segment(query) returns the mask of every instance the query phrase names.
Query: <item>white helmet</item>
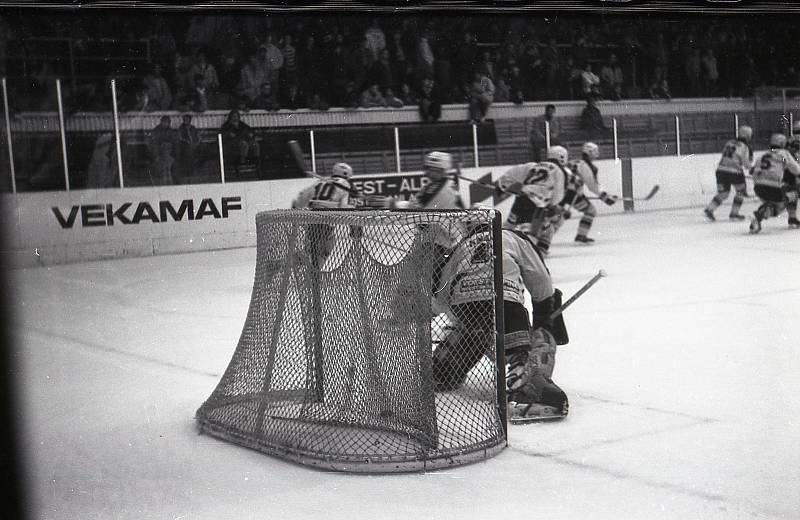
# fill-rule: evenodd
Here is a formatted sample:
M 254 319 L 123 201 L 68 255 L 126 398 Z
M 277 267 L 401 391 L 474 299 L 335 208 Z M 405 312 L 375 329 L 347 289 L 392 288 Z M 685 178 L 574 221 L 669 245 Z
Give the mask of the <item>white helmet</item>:
M 562 166 L 566 166 L 568 161 L 568 153 L 567 149 L 562 146 L 551 146 L 547 151 L 547 159 L 554 159 Z
M 748 140 L 752 139 L 753 131 L 751 127 L 746 125 L 743 125 L 739 127 L 738 132 L 738 137 L 742 139 Z
M 785 148 L 787 140 L 785 135 L 780 133 L 775 133 L 770 136 L 769 146 L 772 148 Z
M 349 178 L 353 173 L 352 167 L 346 163 L 341 162 L 335 164 L 332 169 L 332 176 L 336 177 L 340 177 Z
M 430 169 L 438 169 L 444 172 L 449 171 L 452 167 L 452 157 L 449 153 L 437 151 L 434 151 L 427 154 L 425 157 L 423 166 L 426 171 Z
M 591 160 L 595 160 L 599 158 L 600 154 L 598 145 L 592 142 L 585 142 L 582 147 L 582 153 L 588 156 Z

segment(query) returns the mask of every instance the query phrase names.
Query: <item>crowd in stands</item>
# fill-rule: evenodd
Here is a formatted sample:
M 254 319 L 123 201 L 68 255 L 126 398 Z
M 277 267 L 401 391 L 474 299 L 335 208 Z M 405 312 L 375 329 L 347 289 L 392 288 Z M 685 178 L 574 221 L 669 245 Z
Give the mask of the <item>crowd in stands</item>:
M 29 58 L 38 38 L 69 38 L 78 50 L 92 40 L 148 41 L 148 61 L 124 60 L 125 52 L 107 61 L 97 60 L 93 74 L 66 82 L 69 110 L 106 111 L 110 105 L 109 79 L 117 78 L 125 111 L 274 110 L 418 106 L 422 120 L 436 121 L 444 104 L 467 103 L 469 120 L 483 121 L 491 103 L 541 100 L 653 98 L 748 95 L 757 85 L 800 85 L 792 49 L 785 44 L 793 26 L 777 18 L 761 25 L 745 17 L 662 19 L 591 15 L 563 17 L 485 15 L 481 16 L 407 15 L 388 16 L 282 13 L 159 13 L 112 11 L 103 15 L 21 11 L 0 20 L 1 52 L 7 53 L 2 72 L 9 75 L 15 95 L 12 103 L 17 110 L 53 109 L 52 78 L 69 74 L 70 63 Z

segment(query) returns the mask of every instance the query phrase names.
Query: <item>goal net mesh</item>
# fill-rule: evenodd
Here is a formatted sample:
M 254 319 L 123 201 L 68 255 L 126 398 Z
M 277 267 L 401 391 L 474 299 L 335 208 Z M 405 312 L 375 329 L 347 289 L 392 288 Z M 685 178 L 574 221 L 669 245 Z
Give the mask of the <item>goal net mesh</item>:
M 448 283 L 439 277 L 453 247 L 477 225 L 488 226 L 494 249 L 499 247 L 499 214 L 493 211 L 451 211 L 435 212 L 338 210 L 334 211 L 280 210 L 257 214 L 257 259 L 251 300 L 243 330 L 231 361 L 213 393 L 196 413 L 200 431 L 280 457 L 327 469 L 347 471 L 414 471 L 467 463 L 491 457 L 506 445 L 502 345 L 498 364 L 498 342 L 502 339 L 501 305 L 475 306 L 473 314 L 458 313 L 457 319 L 438 294 Z M 434 380 L 433 352 L 448 340 L 451 359 L 472 358 L 447 365 L 460 367 L 457 384 L 445 389 Z M 458 330 L 484 328 L 478 355 L 459 352 Z M 489 263 L 485 280 L 492 293 L 502 275 L 495 254 L 481 260 Z

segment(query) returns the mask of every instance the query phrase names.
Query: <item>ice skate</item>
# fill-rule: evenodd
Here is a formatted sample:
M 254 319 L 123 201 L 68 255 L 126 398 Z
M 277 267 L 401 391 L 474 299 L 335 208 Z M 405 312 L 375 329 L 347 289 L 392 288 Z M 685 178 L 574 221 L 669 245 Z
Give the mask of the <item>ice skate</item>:
M 796 218 L 789 218 L 788 220 L 788 224 L 789 228 L 794 229 L 800 228 L 800 221 Z
M 568 400 L 564 391 L 553 382 L 551 378 L 555 361 L 555 342 L 550 333 L 539 329 L 532 333 L 533 346 L 514 348 L 508 351 L 508 368 L 506 380 L 508 391 L 508 411 L 509 419 L 512 424 L 519 424 L 564 418 L 568 412 Z
M 592 244 L 596 241 L 595 240 L 586 236 L 582 235 L 577 235 L 575 238 L 575 242 L 577 242 L 587 244 Z
M 746 217 L 740 214 L 730 214 L 729 216 L 729 220 L 734 221 L 740 221 L 745 220 Z
M 710 209 L 706 208 L 705 210 L 704 208 L 704 214 L 707 220 L 711 222 L 717 221 L 713 213 Z

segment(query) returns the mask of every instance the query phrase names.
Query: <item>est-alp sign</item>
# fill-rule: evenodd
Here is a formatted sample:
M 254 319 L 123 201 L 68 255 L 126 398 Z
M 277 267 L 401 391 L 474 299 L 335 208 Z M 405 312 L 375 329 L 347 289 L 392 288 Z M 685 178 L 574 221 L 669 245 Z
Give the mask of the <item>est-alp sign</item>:
M 155 204 L 145 201 L 133 202 L 75 205 L 65 210 L 55 206 L 51 208 L 57 222 L 64 229 L 71 229 L 78 224 L 83 227 L 112 226 L 117 224 L 128 225 L 139 224 L 143 222 L 158 223 L 200 220 L 207 218 L 219 219 L 228 218 L 231 212 L 242 210 L 241 196 L 232 197 L 221 197 L 218 201 L 212 198 L 203 198 L 199 202 L 192 199 L 185 199 L 177 203 L 167 200 L 162 200 Z

